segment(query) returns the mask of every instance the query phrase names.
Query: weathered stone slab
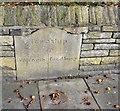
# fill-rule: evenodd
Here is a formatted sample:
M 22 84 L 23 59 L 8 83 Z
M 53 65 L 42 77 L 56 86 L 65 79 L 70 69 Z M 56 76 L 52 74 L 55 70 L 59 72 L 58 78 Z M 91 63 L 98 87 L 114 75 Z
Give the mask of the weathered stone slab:
M 109 64 L 107 65 L 96 65 L 84 66 L 80 66 L 80 70 L 85 71 L 101 71 L 108 70 L 112 70 L 118 67 L 115 66 L 115 64 Z M 96 73 L 96 75 L 97 75 L 97 74 Z
M 80 51 L 81 43 L 81 39 L 82 39 L 81 35 L 75 35 L 67 34 L 67 32 L 59 29 L 53 28 L 49 28 L 47 29 L 42 29 L 36 32 L 31 35 L 23 37 L 17 36 L 15 37 L 16 47 L 15 51 L 16 51 L 17 70 L 18 78 L 21 79 L 35 79 L 50 78 L 63 76 L 67 76 L 71 74 L 73 75 L 77 75 L 78 73 Z
M 13 57 L 5 57 L 7 58 L 3 57 L 0 57 L 0 69 L 15 69 L 15 58 Z
M 120 48 L 119 44 L 95 44 L 95 49 L 120 49 Z
M 82 50 L 92 50 L 93 48 L 93 44 L 82 44 Z
M 118 32 L 116 33 L 114 33 L 113 38 L 115 38 L 119 39 L 120 37 L 120 33 Z
M 87 51 L 82 51 L 81 53 L 81 57 L 95 57 L 108 56 L 108 54 L 109 50 L 91 50 Z
M 88 40 L 83 40 L 83 43 L 115 43 L 115 39 L 86 39 Z
M 102 27 L 102 31 L 104 31 L 107 32 L 105 31 L 110 32 L 111 31 L 116 32 L 120 31 L 120 30 L 119 26 L 115 25 L 111 26 L 104 26 Z
M 0 6 L 0 26 L 3 26 L 4 20 L 4 7 L 2 6 Z
M 40 81 L 39 83 L 39 87 L 41 102 L 42 109 L 95 109 L 93 108 L 98 109 L 98 107 L 95 102 L 89 91 L 88 92 L 87 87 L 84 81 L 82 80 L 84 79 L 76 79 L 72 80 L 61 80 L 53 81 L 55 80 L 47 81 Z M 54 94 L 54 92 L 58 92 L 59 95 L 60 93 L 59 99 L 55 100 L 51 100 L 50 94 L 51 96 L 53 92 Z M 84 101 L 83 99 L 88 97 L 88 100 L 89 98 L 91 102 L 89 105 L 85 105 L 87 104 L 82 102 Z M 87 91 L 87 93 L 84 92 Z
M 64 6 L 58 6 L 57 9 L 58 23 L 59 26 L 67 26 L 68 24 L 68 15 L 67 11 L 68 13 L 68 8 Z
M 98 25 L 102 25 L 104 23 L 103 18 L 103 7 L 99 6 L 97 6 L 95 7 L 96 15 L 97 23 Z
M 120 50 L 110 50 L 110 55 L 115 56 L 116 56 L 120 55 Z
M 0 57 L 14 57 L 14 51 L 0 51 Z
M 16 82 L 18 83 L 13 82 L 15 83 L 11 83 L 7 82 L 9 83 L 3 83 L 2 90 L 3 88 L 2 93 L 3 93 L 2 97 L 3 105 L 3 109 L 25 109 L 24 105 L 26 105 L 27 107 L 27 105 L 30 101 L 31 100 L 31 96 L 33 96 L 34 94 L 35 98 L 35 102 L 27 109 L 40 109 L 39 99 L 38 92 L 37 84 L 35 83 L 27 84 L 26 82 L 22 83 L 20 83 Z M 16 95 L 15 90 L 17 90 L 17 88 L 20 92 L 21 96 L 26 97 L 24 98 L 28 98 L 28 99 L 21 101 L 21 100 L 17 94 Z M 22 86 L 24 87 L 21 87 Z
M 95 24 L 97 23 L 96 16 L 95 7 L 91 6 L 89 9 L 90 21 L 90 23 Z
M 89 23 L 89 16 L 88 12 L 89 8 L 88 6 L 82 6 L 82 12 L 83 24 L 85 25 Z
M 14 46 L 0 46 L 0 51 L 13 51 L 14 50 Z
M 118 95 L 119 95 L 118 88 L 119 88 L 118 85 L 118 75 L 112 74 L 111 75 L 109 74 L 107 75 L 105 76 L 107 77 L 103 77 L 101 74 L 101 76 L 97 76 L 91 77 L 87 79 L 86 78 L 87 83 L 89 86 L 91 90 L 94 95 L 94 96 L 96 99 L 101 109 L 109 109 L 114 110 L 112 109 L 116 110 L 115 109 L 114 105 L 119 105 L 118 98 L 119 100 Z M 103 79 L 103 82 L 102 82 L 98 84 L 97 80 L 99 79 Z M 108 86 L 110 90 L 106 90 L 107 87 L 108 89 Z M 98 91 L 98 93 L 95 92 Z
M 101 58 L 99 57 L 95 58 L 80 58 L 80 65 L 89 65 L 100 64 Z
M 86 35 L 85 37 L 84 35 L 84 39 L 99 38 L 99 39 L 102 38 L 100 39 L 105 38 L 111 38 L 112 36 L 112 32 L 105 32 L 107 33 L 104 32 L 100 33 L 102 32 L 98 32 L 94 31 L 95 32 L 90 32 L 87 34 Z
M 0 45 L 13 45 L 13 37 L 11 36 L 0 36 Z
M 12 82 L 16 80 L 16 71 L 14 70 L 6 70 L 8 69 L 4 70 L 6 69 L 2 70 L 2 83 L 5 83 L 9 81 L 9 82 L 13 81 Z
M 116 57 L 103 57 L 101 61 L 101 64 L 110 64 L 114 63 L 114 64 L 119 62 L 120 61 L 120 57 L 118 56 L 114 56 Z

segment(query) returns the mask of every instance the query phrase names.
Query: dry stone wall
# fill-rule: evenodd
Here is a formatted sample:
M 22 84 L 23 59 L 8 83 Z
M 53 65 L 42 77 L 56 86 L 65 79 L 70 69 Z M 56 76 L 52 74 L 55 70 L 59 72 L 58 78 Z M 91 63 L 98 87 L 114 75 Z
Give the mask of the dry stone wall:
M 80 54 L 80 62 L 79 67 L 80 75 L 111 73 L 118 73 L 119 75 L 120 52 L 120 30 L 119 26 L 120 22 L 119 12 L 120 8 L 117 6 L 106 6 L 108 5 L 102 6 L 86 6 L 82 5 L 72 6 L 61 6 L 63 5 L 58 6 L 36 5 L 37 6 L 32 6 L 4 7 L 0 6 L 0 7 L 3 11 L 0 10 L 0 14 L 2 14 L 2 16 L 0 16 L 0 26 L 1 24 L 0 31 L 0 65 L 2 74 L 4 78 L 8 80 L 8 77 L 13 80 L 17 79 L 16 70 L 16 62 L 15 47 L 15 43 L 14 36 L 18 36 L 27 35 L 33 33 L 40 28 L 51 27 L 55 27 L 65 31 L 70 34 L 82 34 L 82 44 Z

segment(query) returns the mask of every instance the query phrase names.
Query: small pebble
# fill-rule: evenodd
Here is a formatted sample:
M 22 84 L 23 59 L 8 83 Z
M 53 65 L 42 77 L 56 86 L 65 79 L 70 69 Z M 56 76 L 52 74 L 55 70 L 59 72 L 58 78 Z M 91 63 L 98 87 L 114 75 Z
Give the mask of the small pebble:
M 110 87 L 107 87 L 106 90 L 110 91 L 111 90 Z
M 97 79 L 98 84 L 99 83 L 103 82 L 103 80 L 101 79 Z
M 34 94 L 33 96 L 31 96 L 32 99 L 36 99 L 35 98 Z
M 120 106 L 118 105 L 114 105 L 115 108 L 120 108 Z

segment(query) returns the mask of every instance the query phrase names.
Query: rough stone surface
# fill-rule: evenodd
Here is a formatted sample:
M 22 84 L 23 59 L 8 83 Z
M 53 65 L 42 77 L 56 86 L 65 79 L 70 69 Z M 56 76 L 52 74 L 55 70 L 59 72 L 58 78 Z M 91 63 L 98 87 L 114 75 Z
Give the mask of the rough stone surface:
M 107 33 L 109 32 L 104 33 L 106 32 L 100 32 L 96 31 L 98 32 L 94 31 L 94 32 L 90 32 L 86 35 L 85 39 L 97 38 L 101 39 L 99 38 L 103 39 L 101 38 L 111 38 L 112 34 L 112 32 Z
M 116 56 L 120 55 L 120 50 L 110 50 L 110 56 Z
M 4 20 L 4 14 L 3 16 L 4 12 L 3 14 L 4 10 L 3 12 L 4 8 L 3 6 L 0 6 L 0 26 L 3 26 Z
M 80 58 L 80 65 L 89 65 L 96 64 L 100 64 L 101 58 L 97 57 L 99 58 Z
M 112 6 L 108 8 L 109 13 L 110 17 L 110 23 L 113 25 L 117 24 L 116 23 L 116 19 L 115 15 L 114 6 Z
M 14 46 L 0 46 L 0 51 L 13 51 L 14 50 Z
M 1 68 L 4 69 L 4 68 L 7 69 L 15 69 L 15 58 L 11 57 L 6 57 L 8 58 L 1 57 L 0 60 L 0 70 Z
M 16 80 L 16 71 L 14 70 L 8 70 L 7 68 L 3 70 L 2 71 L 2 83 L 5 83 L 9 81 L 9 82 L 13 81 L 12 82 Z
M 116 57 L 103 57 L 101 61 L 101 64 L 107 64 L 116 63 L 120 61 L 120 57 L 118 56 Z
M 102 29 L 102 31 L 109 32 L 109 31 L 113 31 L 114 32 L 115 31 L 116 32 L 120 31 L 119 26 L 103 26 Z
M 107 65 L 96 65 L 84 66 L 80 66 L 80 70 L 85 71 L 100 71 L 107 70 L 112 69 L 110 70 L 117 68 L 115 64 L 111 64 Z
M 14 57 L 14 51 L 0 51 L 0 57 Z
M 120 44 L 120 39 L 116 39 L 116 44 L 117 42 L 119 46 Z
M 88 31 L 88 27 L 75 27 L 77 28 L 73 27 L 67 27 L 63 29 L 66 31 L 66 32 L 74 34 L 75 33 L 79 34 L 82 33 L 87 33 Z
M 95 48 L 93 49 L 120 49 L 119 44 L 95 44 Z
M 104 23 L 103 18 L 103 7 L 99 6 L 98 6 L 96 8 L 96 15 L 97 23 L 98 25 L 102 25 Z
M 30 102 L 31 99 L 30 99 L 33 94 L 36 98 L 35 103 L 31 105 L 30 109 L 29 107 L 28 110 L 31 109 L 40 109 L 39 99 L 38 95 L 38 91 L 36 83 L 32 83 L 28 85 L 27 83 L 23 88 L 20 88 L 20 85 L 24 85 L 26 83 L 18 83 L 20 82 L 16 83 L 15 82 L 13 83 L 4 83 L 3 86 L 3 91 L 2 89 L 3 95 L 2 97 L 3 101 L 3 109 L 25 109 L 25 108 L 24 106 L 26 103 L 27 105 L 29 101 Z M 17 89 L 20 91 L 21 95 L 27 98 L 29 99 L 24 101 L 22 102 L 21 101 L 21 100 L 15 92 L 13 92 Z M 24 102 L 24 104 L 23 106 L 23 102 Z M 9 90 L 9 94 L 8 92 Z
M 113 38 L 120 38 L 120 33 L 118 32 L 116 33 L 114 33 Z
M 86 39 L 88 40 L 83 40 L 83 43 L 115 43 L 115 39 L 88 39 L 90 40 Z
M 82 13 L 83 23 L 84 25 L 89 23 L 89 19 L 88 8 L 89 10 L 88 6 L 82 6 Z
M 17 68 L 18 78 L 21 79 L 34 79 L 51 78 L 69 75 L 71 74 L 73 75 L 77 75 L 78 71 L 80 51 L 81 43 L 81 39 L 82 39 L 81 35 L 75 35 L 67 34 L 66 32 L 59 29 L 51 28 L 47 28 L 49 29 L 42 29 L 36 32 L 31 35 L 23 37 L 15 37 L 16 47 L 15 51 L 16 51 L 17 64 Z
M 89 84 L 90 89 L 92 92 L 101 109 L 105 109 L 118 110 L 114 108 L 114 104 L 115 105 L 119 104 L 118 99 L 119 92 L 118 91 L 118 77 L 120 76 L 113 74 L 108 74 L 107 73 L 106 78 L 101 75 L 102 76 L 97 76 L 91 77 L 87 79 L 86 79 L 88 86 Z M 97 79 L 103 79 L 103 82 L 102 82 L 98 84 Z M 110 90 L 106 90 L 107 87 L 110 87 Z M 95 91 L 99 91 L 99 94 L 96 94 Z
M 81 53 L 81 57 L 94 57 L 107 56 L 109 51 L 110 50 L 90 50 L 92 51 L 88 50 L 90 51 L 82 51 Z
M 51 80 L 47 81 L 40 81 L 39 84 L 40 95 L 41 99 L 41 103 L 42 109 L 92 109 L 96 108 L 98 109 L 97 105 L 96 104 L 89 91 L 88 91 L 87 95 L 85 92 L 87 89 L 86 85 L 83 80 L 84 79 L 75 79 L 71 80 L 67 79 L 69 80 L 65 79 L 67 80 L 57 80 L 57 82 Z M 50 94 L 55 92 L 56 90 L 61 91 L 62 94 L 61 95 L 58 101 L 55 102 L 51 100 L 50 96 L 49 96 Z M 81 100 L 85 98 L 87 97 L 91 100 L 91 104 L 89 105 L 87 105 L 81 102 L 84 102 Z
M 90 6 L 89 10 L 90 22 L 90 23 L 95 24 L 97 23 L 95 10 L 95 7 L 91 6 Z
M 82 50 L 92 50 L 93 48 L 93 44 L 82 44 Z
M 20 100 L 17 95 L 18 94 L 15 94 L 14 90 L 18 89 L 18 88 L 20 84 L 18 83 L 4 83 L 2 86 L 2 103 L 3 101 L 2 105 L 3 109 L 25 109 L 22 103 L 21 101 L 20 103 Z
M 0 27 L 0 35 L 9 35 L 10 33 L 9 32 L 9 28 L 7 27 Z
M 13 45 L 13 40 L 12 36 L 0 36 L 0 45 Z

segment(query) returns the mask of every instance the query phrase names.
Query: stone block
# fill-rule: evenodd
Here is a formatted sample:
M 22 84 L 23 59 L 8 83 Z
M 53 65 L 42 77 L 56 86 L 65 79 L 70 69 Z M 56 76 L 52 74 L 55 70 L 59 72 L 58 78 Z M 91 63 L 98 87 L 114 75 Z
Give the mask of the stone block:
M 10 57 L 4 58 L 5 57 L 0 57 L 0 69 L 15 69 L 15 58 L 14 57 Z
M 112 70 L 116 68 L 115 64 L 109 64 L 107 65 L 96 65 L 84 66 L 80 66 L 80 70 L 85 71 L 99 71 L 108 70 Z
M 119 44 L 95 44 L 94 50 L 95 49 L 120 49 L 120 48 Z
M 0 57 L 14 57 L 14 51 L 0 51 Z
M 72 34 L 78 33 L 76 34 L 84 33 L 88 33 L 88 27 L 68 27 L 64 28 L 65 31 Z
M 108 56 L 108 54 L 109 50 L 91 50 L 87 51 L 82 51 L 81 53 L 81 57 L 95 57 Z
M 114 10 L 114 6 L 109 6 L 108 9 L 110 17 L 110 23 L 113 25 L 117 24 L 116 23 L 115 13 Z
M 107 44 L 114 43 L 115 43 L 115 39 L 86 39 L 88 40 L 83 40 L 83 43 L 109 43 Z M 102 44 L 100 44 L 100 45 L 101 45 Z
M 89 11 L 89 7 L 87 6 L 81 6 L 82 10 L 82 12 L 83 24 L 85 25 L 89 23 L 89 16 L 88 11 L 89 13 L 88 9 Z
M 9 32 L 9 28 L 7 27 L 0 27 L 0 35 L 9 35 L 10 33 Z
M 90 32 L 95 31 L 101 31 L 101 26 L 95 25 L 91 26 L 87 26 L 89 27 L 89 30 Z
M 61 26 L 67 26 L 68 24 L 68 8 L 64 6 L 58 6 L 57 8 L 57 12 L 58 16 L 57 14 L 58 18 L 58 25 Z M 72 16 L 73 18 L 75 17 L 73 16 Z
M 120 33 L 118 32 L 113 34 L 113 38 L 118 38 L 119 40 L 120 36 Z
M 77 27 L 76 29 L 78 34 L 83 33 L 88 33 L 88 27 Z
M 100 25 L 104 24 L 103 17 L 103 7 L 99 6 L 96 6 L 95 8 L 96 14 L 97 24 Z
M 51 26 L 57 26 L 57 6 L 51 6 L 50 14 L 50 18 L 49 19 L 51 18 Z
M 116 39 L 116 43 L 120 46 L 120 39 Z
M 110 18 L 109 9 L 108 11 L 109 6 L 105 5 L 103 8 L 103 16 L 105 24 L 110 25 L 111 23 L 110 22 Z
M 110 50 L 110 56 L 116 56 L 120 55 L 120 50 Z
M 115 25 L 111 26 L 104 26 L 102 27 L 102 31 L 107 32 L 112 32 L 110 31 L 116 32 L 120 31 L 120 30 L 119 26 Z
M 69 6 L 68 9 L 68 21 L 69 25 L 73 26 L 73 25 L 77 24 L 75 22 L 75 6 Z
M 0 46 L 0 51 L 14 51 L 14 46 Z
M 95 7 L 91 6 L 90 6 L 89 10 L 90 22 L 92 24 L 96 24 L 97 23 L 96 16 Z
M 93 48 L 93 44 L 82 44 L 82 50 L 92 50 Z
M 0 36 L 0 45 L 13 45 L 13 37 L 11 36 Z
M 99 57 L 97 58 L 80 58 L 80 65 L 89 65 L 96 64 L 100 64 L 101 58 Z
M 14 7 L 10 5 L 10 6 L 5 7 L 4 10 L 4 14 L 5 12 L 4 17 L 4 25 L 9 26 L 17 25 L 16 11 L 16 6 L 14 6 Z
M 3 26 L 4 20 L 4 6 L 0 6 L 0 26 Z
M 80 25 L 79 26 L 83 24 L 82 21 L 83 21 L 82 18 L 82 12 L 80 4 L 79 6 L 76 6 L 75 11 L 76 23 L 76 24 Z
M 91 39 L 96 38 L 100 39 L 105 38 L 111 38 L 112 36 L 112 32 L 105 32 L 107 33 L 103 32 L 97 32 L 93 31 L 95 32 L 90 32 L 87 34 L 86 35 L 84 39 Z
M 101 64 L 114 64 L 119 62 L 120 60 L 120 56 L 116 56 L 118 57 L 102 57 L 101 62 Z

